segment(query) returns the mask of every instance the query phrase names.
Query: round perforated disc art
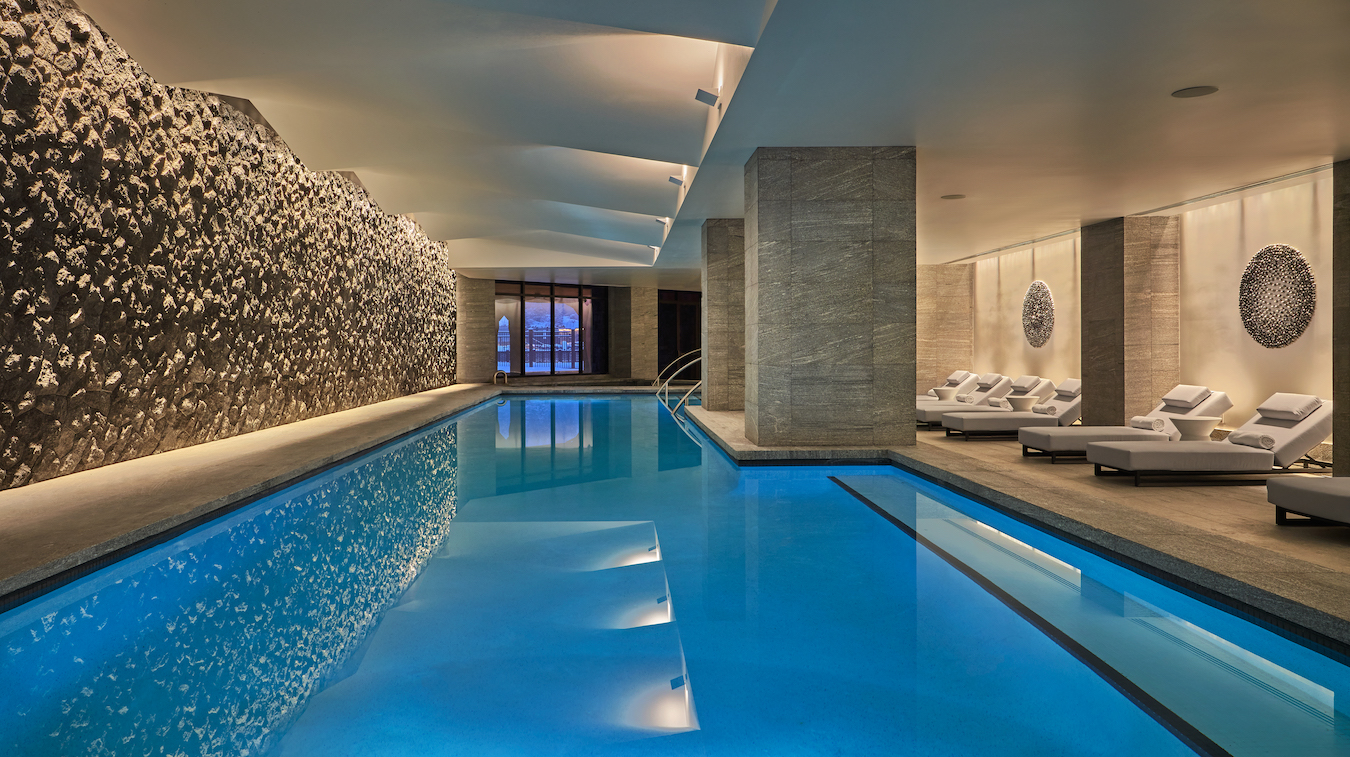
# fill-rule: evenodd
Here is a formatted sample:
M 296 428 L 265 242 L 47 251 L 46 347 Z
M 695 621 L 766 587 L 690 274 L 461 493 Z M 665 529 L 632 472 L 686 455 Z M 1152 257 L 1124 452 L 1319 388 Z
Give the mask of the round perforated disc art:
M 1275 244 L 1262 248 L 1249 262 L 1240 282 L 1239 307 L 1244 328 L 1256 342 L 1268 348 L 1280 348 L 1292 344 L 1304 333 L 1314 315 L 1316 304 L 1316 283 L 1310 266 L 1298 250 L 1287 245 Z
M 1053 334 L 1054 324 L 1054 301 L 1049 287 L 1045 282 L 1037 280 L 1030 285 L 1024 297 L 1022 316 L 1023 327 L 1028 343 L 1037 348 L 1044 346 Z

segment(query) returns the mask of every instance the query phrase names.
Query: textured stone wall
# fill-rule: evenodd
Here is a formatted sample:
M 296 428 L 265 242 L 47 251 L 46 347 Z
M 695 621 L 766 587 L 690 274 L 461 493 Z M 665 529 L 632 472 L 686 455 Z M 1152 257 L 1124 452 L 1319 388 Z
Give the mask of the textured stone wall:
M 740 219 L 709 219 L 703 224 L 701 245 L 703 298 L 702 317 L 703 322 L 702 405 L 708 411 L 743 410 L 745 393 L 744 369 L 745 363 L 745 316 L 744 221 Z
M 916 152 L 913 146 L 891 147 L 759 148 L 746 165 L 745 242 L 745 431 L 747 439 L 760 446 L 893 446 L 915 444 L 914 404 L 916 357 Z
M 974 264 L 954 265 L 925 265 L 916 267 L 916 392 L 922 393 L 945 382 L 948 375 L 957 370 L 983 371 L 996 370 L 997 366 L 986 369 L 974 365 Z
M 1082 228 L 1081 262 L 1083 421 L 1084 425 L 1119 425 L 1135 415 L 1147 413 L 1167 391 L 1180 382 L 1179 317 L 1180 243 L 1178 217 L 1121 217 Z
M 211 95 L 159 85 L 76 8 L 55 0 L 0 0 L 0 200 L 0 489 L 451 384 L 454 376 L 454 279 L 441 245 L 429 241 L 412 221 L 382 213 L 366 193 L 337 175 L 309 172 L 276 136 Z

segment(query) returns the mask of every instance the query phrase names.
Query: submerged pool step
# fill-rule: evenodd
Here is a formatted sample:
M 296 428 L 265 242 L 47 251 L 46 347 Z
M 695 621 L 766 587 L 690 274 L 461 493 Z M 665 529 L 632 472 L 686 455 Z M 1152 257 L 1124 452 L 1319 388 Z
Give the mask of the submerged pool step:
M 1336 712 L 1334 691 L 1350 691 L 1350 677 L 1345 669 L 1306 648 L 1176 592 L 1095 555 L 986 510 L 979 520 L 953 506 L 958 500 L 935 490 L 934 497 L 887 477 L 838 476 L 836 480 L 861 499 L 899 521 L 927 545 L 1001 597 L 1022 607 L 1021 612 L 1156 718 L 1205 754 L 1296 754 L 1306 757 L 1350 754 L 1350 732 L 1336 723 L 1346 717 Z
M 678 628 L 654 526 L 649 522 L 455 522 L 441 550 L 374 634 L 359 666 L 349 677 L 314 697 L 282 743 L 281 755 L 352 753 L 377 754 L 545 753 L 690 730 L 697 727 Z

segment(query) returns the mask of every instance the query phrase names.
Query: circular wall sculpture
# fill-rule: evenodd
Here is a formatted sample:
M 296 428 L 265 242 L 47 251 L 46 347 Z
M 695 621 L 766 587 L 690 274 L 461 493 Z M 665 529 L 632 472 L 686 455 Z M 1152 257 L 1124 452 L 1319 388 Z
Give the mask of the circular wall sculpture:
M 1316 285 L 1310 266 L 1298 250 L 1286 245 L 1275 244 L 1262 248 L 1249 262 L 1240 282 L 1239 307 L 1244 328 L 1256 342 L 1268 348 L 1280 348 L 1292 344 L 1304 333 L 1314 314 L 1316 303 Z
M 1027 340 L 1035 349 L 1044 346 L 1053 334 L 1054 322 L 1054 301 L 1049 287 L 1045 282 L 1037 280 L 1030 285 L 1024 297 L 1022 312 L 1022 323 Z

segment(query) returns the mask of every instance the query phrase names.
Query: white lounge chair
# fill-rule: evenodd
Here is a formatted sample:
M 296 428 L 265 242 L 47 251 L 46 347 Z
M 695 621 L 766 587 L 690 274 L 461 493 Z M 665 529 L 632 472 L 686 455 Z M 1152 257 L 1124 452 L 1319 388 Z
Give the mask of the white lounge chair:
M 1053 464 L 1063 457 L 1084 458 L 1088 443 L 1115 441 L 1177 441 L 1182 434 L 1170 420 L 1175 417 L 1200 416 L 1220 416 L 1232 407 L 1232 402 L 1226 393 L 1211 390 L 1205 386 L 1179 385 L 1164 396 L 1159 404 L 1150 413 L 1135 420 L 1144 428 L 1129 426 L 1084 426 L 1026 427 L 1018 430 L 1018 437 L 1024 457 L 1049 457 Z
M 1312 466 L 1324 467 L 1328 464 L 1305 457 L 1307 453 L 1330 435 L 1332 427 L 1332 403 L 1311 395 L 1277 393 L 1263 402 L 1253 417 L 1222 441 L 1130 442 L 1094 442 L 1087 445 L 1087 457 L 1097 475 L 1132 475 L 1136 486 L 1141 485 L 1144 477 L 1268 476 L 1279 473 L 1308 472 L 1290 469 L 1293 464 L 1302 463 L 1305 470 Z M 1231 483 L 1259 483 L 1261 479 L 1244 479 Z
M 958 370 L 949 376 L 940 388 L 949 389 L 954 389 L 957 395 L 970 393 L 976 386 L 979 375 L 968 371 Z M 936 387 L 929 390 L 927 394 L 916 395 L 916 402 L 939 401 Z
M 943 414 L 942 421 L 947 436 L 963 436 L 967 441 L 974 437 L 1003 438 L 1016 437 L 1020 429 L 1026 427 L 1047 427 L 1070 426 L 1081 417 L 1081 380 L 1069 379 L 1055 388 L 1053 395 L 1036 406 L 1033 411 L 979 412 L 958 412 Z
M 1341 526 L 1350 525 L 1350 477 L 1320 477 L 1316 478 L 1293 478 L 1268 481 L 1268 501 L 1276 506 L 1276 524 L 1286 526 Z M 1290 514 L 1304 516 L 1300 518 L 1290 518 Z
M 941 401 L 916 404 L 916 421 L 921 426 L 940 426 L 942 413 L 968 409 L 984 404 L 988 399 L 1004 397 L 1012 391 L 1012 380 L 1002 374 L 989 373 L 978 376 L 975 391 L 965 395 L 958 395 L 958 400 L 950 402 Z

